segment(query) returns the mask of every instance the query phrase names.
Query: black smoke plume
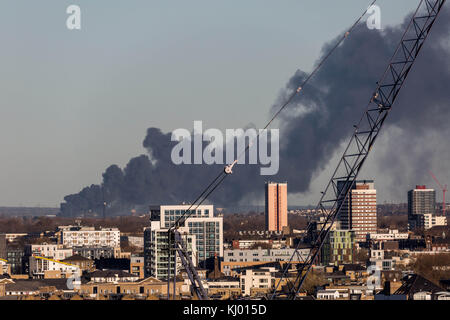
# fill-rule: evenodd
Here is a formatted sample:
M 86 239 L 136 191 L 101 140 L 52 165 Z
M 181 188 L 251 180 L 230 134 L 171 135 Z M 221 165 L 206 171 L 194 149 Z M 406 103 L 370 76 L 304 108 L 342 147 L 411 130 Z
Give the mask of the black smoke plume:
M 301 193 L 307 191 L 313 177 L 322 171 L 352 132 L 352 125 L 358 121 L 405 28 L 410 16 L 402 24 L 379 31 L 368 29 L 364 23 L 360 23 L 304 90 L 284 112 L 273 127 L 280 127 L 280 169 L 277 175 L 269 177 L 259 175 L 259 165 L 237 165 L 234 172 L 209 199 L 218 206 L 231 206 L 262 198 L 264 180 L 287 181 L 289 193 Z M 401 188 L 412 187 L 427 175 L 425 168 L 430 168 L 438 162 L 439 169 L 449 171 L 450 165 L 445 161 L 435 161 L 437 149 L 446 160 L 450 157 L 446 147 L 450 109 L 450 65 L 449 61 L 450 45 L 450 10 L 444 8 L 411 73 L 388 119 L 384 132 L 374 149 L 376 154 L 369 163 L 370 174 L 378 171 L 382 177 L 396 178 L 397 185 L 386 185 L 386 190 L 401 197 L 406 190 L 394 191 Z M 176 143 L 171 141 L 171 133 L 164 133 L 156 128 L 149 128 L 143 143 L 149 154 L 132 158 L 123 170 L 114 164 L 105 170 L 102 184 L 87 187 L 77 194 L 66 196 L 61 206 L 61 214 L 67 216 L 90 212 L 101 212 L 105 201 L 108 215 L 125 213 L 134 208 L 150 204 L 192 202 L 209 182 L 223 169 L 223 165 L 174 165 L 170 157 L 172 148 Z M 299 85 L 306 76 L 305 72 L 298 69 L 283 89 L 268 116 L 272 114 L 283 100 Z M 327 52 L 334 40 L 323 47 L 323 55 Z

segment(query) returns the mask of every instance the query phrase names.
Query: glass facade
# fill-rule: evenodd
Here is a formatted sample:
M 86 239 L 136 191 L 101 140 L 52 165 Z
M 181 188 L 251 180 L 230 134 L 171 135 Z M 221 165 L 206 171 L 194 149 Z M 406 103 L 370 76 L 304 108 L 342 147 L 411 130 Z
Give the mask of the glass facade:
M 220 242 L 221 229 L 220 231 L 221 226 L 218 221 L 193 221 L 188 222 L 189 233 L 195 235 L 196 239 L 197 255 L 199 261 L 203 261 L 207 259 L 215 256 L 215 254 L 220 255 L 221 240 Z

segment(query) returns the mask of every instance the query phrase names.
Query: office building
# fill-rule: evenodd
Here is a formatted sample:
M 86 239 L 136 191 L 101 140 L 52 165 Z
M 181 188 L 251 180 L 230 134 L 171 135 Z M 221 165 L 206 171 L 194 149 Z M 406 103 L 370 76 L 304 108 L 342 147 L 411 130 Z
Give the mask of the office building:
M 283 230 L 283 227 L 288 227 L 287 204 L 287 183 L 279 183 L 267 182 L 265 185 L 265 218 L 266 230 L 271 231 L 277 231 L 279 232 Z
M 355 232 L 356 242 L 365 242 L 368 234 L 377 232 L 377 216 L 376 193 L 373 180 L 361 180 L 355 182 L 352 187 L 347 198 L 345 199 L 337 219 L 338 223 L 338 228 L 342 230 L 352 230 Z M 345 184 L 345 181 L 338 181 L 338 190 L 341 191 Z
M 417 228 L 425 228 L 425 223 L 427 219 L 422 215 L 428 214 L 435 215 L 436 201 L 436 197 L 435 190 L 427 188 L 425 185 L 417 185 L 415 189 L 408 191 L 408 226 L 409 230 L 413 230 Z

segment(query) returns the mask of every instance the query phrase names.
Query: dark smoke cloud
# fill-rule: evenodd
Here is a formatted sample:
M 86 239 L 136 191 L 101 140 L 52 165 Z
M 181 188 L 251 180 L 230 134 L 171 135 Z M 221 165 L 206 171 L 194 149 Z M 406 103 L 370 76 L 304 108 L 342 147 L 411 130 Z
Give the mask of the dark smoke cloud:
M 259 175 L 259 165 L 240 165 L 235 168 L 235 172 L 209 199 L 218 206 L 231 206 L 262 197 L 264 180 L 288 181 L 290 193 L 301 193 L 307 191 L 313 178 L 323 170 L 342 143 L 348 138 L 364 109 L 405 28 L 408 18 L 403 24 L 380 31 L 369 30 L 364 24 L 359 24 L 350 37 L 343 43 L 310 83 L 281 116 L 274 126 L 280 128 L 280 170 L 276 176 L 266 177 Z M 427 174 L 422 168 L 433 166 L 433 154 L 439 143 L 445 144 L 447 140 L 443 136 L 441 141 L 427 141 L 424 137 L 434 137 L 433 132 L 448 133 L 449 105 L 450 97 L 449 30 L 450 10 L 444 9 L 424 47 L 386 124 L 385 130 L 374 150 L 377 154 L 370 162 L 364 173 L 369 175 L 379 171 L 383 177 L 398 177 L 399 186 L 410 187 Z M 132 159 L 123 170 L 114 165 L 105 170 L 102 186 L 93 185 L 84 189 L 78 194 L 66 196 L 61 207 L 62 215 L 71 215 L 91 210 L 99 212 L 104 198 L 108 205 L 108 211 L 113 214 L 141 205 L 188 202 L 193 200 L 224 166 L 220 165 L 174 165 L 170 158 L 172 148 L 176 143 L 171 141 L 171 133 L 164 133 L 156 128 L 149 128 L 143 144 L 149 153 Z M 305 78 L 305 72 L 298 70 L 286 84 L 270 113 L 274 112 L 278 106 Z M 439 170 L 449 171 L 450 166 L 440 162 Z M 324 46 L 323 53 L 327 52 L 334 40 Z M 390 186 L 393 193 L 398 188 Z

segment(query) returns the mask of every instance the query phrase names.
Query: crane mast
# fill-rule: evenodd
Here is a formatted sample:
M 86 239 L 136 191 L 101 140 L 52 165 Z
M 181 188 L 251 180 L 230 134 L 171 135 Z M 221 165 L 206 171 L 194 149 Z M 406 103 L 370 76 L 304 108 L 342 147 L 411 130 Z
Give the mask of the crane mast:
M 434 172 L 429 171 L 430 174 L 435 181 L 441 189 L 443 194 L 442 214 L 442 216 L 444 216 L 446 215 L 446 200 L 445 195 L 448 190 L 447 187 L 447 185 L 444 186 L 441 184 L 433 173 Z
M 297 267 L 297 273 L 294 281 L 288 281 L 288 298 L 292 300 L 296 298 L 304 282 L 317 258 L 325 240 L 349 193 L 388 115 L 408 75 L 446 0 L 421 0 L 392 57 L 384 73 L 378 82 L 375 90 L 361 119 L 354 127 L 354 131 L 346 148 L 338 164 L 321 197 L 316 209 L 324 218 L 324 222 L 317 235 L 316 239 L 311 242 L 311 250 L 304 262 Z M 286 266 L 282 278 L 286 279 L 291 263 L 299 248 L 299 244 Z M 280 279 L 270 298 L 275 300 L 281 294 L 277 287 L 283 282 Z

